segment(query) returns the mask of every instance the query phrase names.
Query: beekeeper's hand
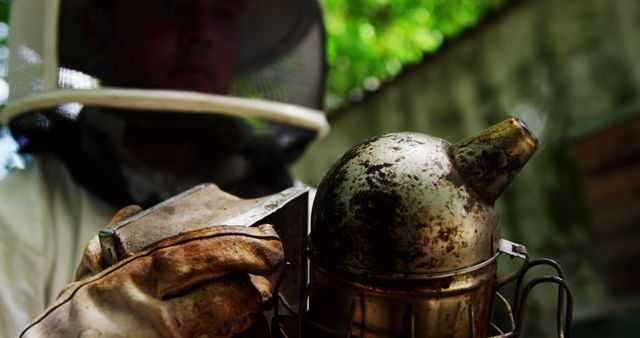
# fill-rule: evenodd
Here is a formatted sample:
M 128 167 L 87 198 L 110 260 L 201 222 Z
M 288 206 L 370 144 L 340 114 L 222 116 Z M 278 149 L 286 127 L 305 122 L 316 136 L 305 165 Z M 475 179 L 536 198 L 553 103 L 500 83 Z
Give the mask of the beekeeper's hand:
M 251 327 L 261 315 L 264 303 L 270 296 L 270 286 L 266 278 L 255 276 L 271 274 L 283 260 L 283 250 L 279 238 L 271 226 L 265 225 L 255 228 L 219 226 L 187 233 L 165 240 L 102 271 L 94 266 L 92 271 L 86 270 L 86 266 L 96 262 L 95 240 L 88 245 L 81 267 L 78 271 L 79 276 L 84 278 L 68 286 L 54 303 L 22 333 L 25 337 L 230 337 Z

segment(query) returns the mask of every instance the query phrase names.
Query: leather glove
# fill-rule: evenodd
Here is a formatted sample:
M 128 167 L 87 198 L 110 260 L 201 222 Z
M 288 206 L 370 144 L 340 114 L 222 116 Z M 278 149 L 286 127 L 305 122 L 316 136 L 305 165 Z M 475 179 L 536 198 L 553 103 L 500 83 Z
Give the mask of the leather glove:
M 283 250 L 278 236 L 270 225 L 264 225 L 256 228 L 220 226 L 188 232 L 162 241 L 108 268 L 101 271 L 98 238 L 89 243 L 77 274 L 82 279 L 66 287 L 56 301 L 22 333 L 21 337 L 227 337 L 247 330 L 260 318 L 264 303 L 271 295 L 270 284 L 263 276 L 274 272 L 283 259 Z M 114 219 L 112 223 L 120 220 L 128 212 L 124 209 Z

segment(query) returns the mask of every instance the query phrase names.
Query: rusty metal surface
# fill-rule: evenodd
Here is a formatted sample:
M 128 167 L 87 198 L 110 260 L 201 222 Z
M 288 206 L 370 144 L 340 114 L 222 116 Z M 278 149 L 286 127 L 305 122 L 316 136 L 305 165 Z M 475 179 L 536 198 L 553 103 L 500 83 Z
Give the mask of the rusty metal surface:
M 453 162 L 460 175 L 471 188 L 489 203 L 493 203 L 531 157 L 537 148 L 539 142 L 520 119 L 512 118 L 489 128 L 476 135 L 453 144 L 450 149 Z
M 327 265 L 339 265 L 379 273 L 423 273 L 453 270 L 489 259 L 498 250 L 499 228 L 497 216 L 492 206 L 481 199 L 467 187 L 457 173 L 448 155 L 449 142 L 429 136 L 413 133 L 397 133 L 371 139 L 355 147 L 344 155 L 331 169 L 319 187 L 314 204 L 310 242 L 314 249 L 327 255 Z
M 448 271 L 470 266 L 490 258 L 498 251 L 499 223 L 493 204 L 496 197 L 519 171 L 536 149 L 537 141 L 518 119 L 510 119 L 454 145 L 438 138 L 416 133 L 396 133 L 370 139 L 349 150 L 331 169 L 319 186 L 313 208 L 310 241 L 312 252 L 324 253 L 323 257 L 315 257 L 319 264 L 338 267 L 344 270 L 362 271 L 378 274 L 415 274 Z
M 537 141 L 522 122 L 516 119 L 510 119 L 455 144 L 431 136 L 415 133 L 394 133 L 370 139 L 349 150 L 330 170 L 320 185 L 314 202 L 309 240 L 309 256 L 311 264 L 308 311 L 304 314 L 306 337 L 358 337 L 379 338 L 402 337 L 487 337 L 493 298 L 496 285 L 496 260 L 501 250 L 519 257 L 526 257 L 526 248 L 500 239 L 500 225 L 493 203 L 536 150 Z
M 407 285 L 397 284 L 390 285 L 384 282 L 375 286 L 371 285 L 371 280 L 361 283 L 335 275 L 320 268 L 312 267 L 312 278 L 314 283 L 310 285 L 309 312 L 304 315 L 306 324 L 304 337 L 316 338 L 325 337 L 350 337 L 384 338 L 401 337 L 430 338 L 455 338 L 486 337 L 489 327 L 491 306 L 493 299 L 493 278 L 496 267 L 495 262 L 480 269 L 461 275 L 411 283 Z

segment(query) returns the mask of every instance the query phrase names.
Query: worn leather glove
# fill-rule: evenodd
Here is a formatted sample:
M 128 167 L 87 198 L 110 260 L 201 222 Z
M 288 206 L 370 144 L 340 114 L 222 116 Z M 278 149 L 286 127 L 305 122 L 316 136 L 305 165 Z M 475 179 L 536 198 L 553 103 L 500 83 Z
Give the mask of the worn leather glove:
M 221 226 L 189 232 L 163 241 L 108 268 L 101 271 L 99 245 L 96 238 L 88 245 L 77 275 L 80 280 L 69 285 L 52 305 L 21 334 L 25 337 L 229 337 L 247 330 L 260 318 L 264 303 L 270 296 L 270 284 L 263 276 L 272 273 L 283 260 L 283 250 L 279 238 L 271 226 L 264 225 L 256 228 Z M 112 222 L 118 222 L 123 216 L 122 211 Z

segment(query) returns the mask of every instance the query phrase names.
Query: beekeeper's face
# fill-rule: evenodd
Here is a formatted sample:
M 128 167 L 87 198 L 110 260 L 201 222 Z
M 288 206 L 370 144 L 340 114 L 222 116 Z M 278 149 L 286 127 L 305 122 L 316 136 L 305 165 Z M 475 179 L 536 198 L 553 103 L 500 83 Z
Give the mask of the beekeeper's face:
M 105 85 L 138 88 L 190 90 L 208 93 L 223 94 L 228 92 L 233 75 L 237 33 L 236 29 L 237 19 L 242 7 L 237 0 L 119 0 L 113 9 L 103 22 L 107 29 L 99 46 L 105 71 L 103 81 Z

